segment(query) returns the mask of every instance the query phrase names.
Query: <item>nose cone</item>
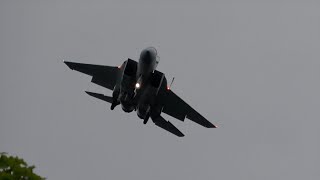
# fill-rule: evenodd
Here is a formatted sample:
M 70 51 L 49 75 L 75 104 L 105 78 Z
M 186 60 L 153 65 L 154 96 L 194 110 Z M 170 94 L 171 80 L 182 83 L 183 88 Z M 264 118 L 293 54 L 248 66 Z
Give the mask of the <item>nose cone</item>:
M 144 57 L 149 58 L 153 55 L 152 54 L 149 50 L 146 50 L 144 53 Z
M 157 53 L 156 49 L 152 47 L 150 47 L 145 49 L 141 52 L 140 57 L 141 60 L 151 61 L 156 59 Z

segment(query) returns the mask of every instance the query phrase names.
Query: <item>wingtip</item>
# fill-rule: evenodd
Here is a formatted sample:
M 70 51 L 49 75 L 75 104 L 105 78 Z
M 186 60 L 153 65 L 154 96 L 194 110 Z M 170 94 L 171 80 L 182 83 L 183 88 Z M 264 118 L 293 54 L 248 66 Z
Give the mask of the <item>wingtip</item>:
M 211 123 L 209 123 L 211 124 L 206 127 L 208 128 L 217 128 L 217 126 Z
M 73 70 L 72 65 L 72 63 L 68 61 L 63 60 L 63 63 L 67 65 L 71 70 Z

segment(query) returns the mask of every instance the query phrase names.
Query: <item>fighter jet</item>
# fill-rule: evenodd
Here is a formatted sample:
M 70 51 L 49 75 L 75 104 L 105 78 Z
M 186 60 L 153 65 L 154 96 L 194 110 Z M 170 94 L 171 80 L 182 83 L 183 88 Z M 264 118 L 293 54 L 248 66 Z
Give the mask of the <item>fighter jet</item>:
M 140 55 L 138 62 L 129 58 L 119 66 L 110 66 L 87 64 L 64 61 L 64 62 L 69 68 L 86 74 L 92 76 L 91 82 L 113 91 L 112 96 L 86 91 L 87 94 L 104 101 L 111 103 L 111 111 L 118 105 L 121 105 L 123 111 L 128 113 L 134 111 L 136 111 L 139 118 L 143 119 L 143 123 L 146 124 L 150 118 L 154 123 L 156 125 L 180 137 L 185 136 L 172 123 L 164 119 L 161 115 L 162 112 L 182 121 L 186 118 L 199 124 L 207 128 L 213 128 L 217 127 L 210 122 L 184 101 L 171 90 L 167 83 L 167 80 L 164 74 L 156 69 L 159 62 L 159 59 L 156 48 L 150 47 L 143 50 Z

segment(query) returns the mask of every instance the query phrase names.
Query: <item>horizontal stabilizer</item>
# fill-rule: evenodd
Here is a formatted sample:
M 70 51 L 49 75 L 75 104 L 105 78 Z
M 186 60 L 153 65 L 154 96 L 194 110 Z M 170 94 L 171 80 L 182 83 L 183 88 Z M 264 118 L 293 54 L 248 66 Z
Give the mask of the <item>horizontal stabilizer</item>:
M 176 135 L 177 136 L 182 137 L 185 135 L 179 131 L 171 122 L 165 120 L 163 117 L 159 116 L 155 118 L 152 118 L 152 119 L 155 124 L 156 125 Z
M 86 91 L 85 91 L 87 94 L 94 97 L 110 103 L 114 102 L 113 101 L 113 98 L 109 96 L 106 96 L 102 94 L 92 92 Z

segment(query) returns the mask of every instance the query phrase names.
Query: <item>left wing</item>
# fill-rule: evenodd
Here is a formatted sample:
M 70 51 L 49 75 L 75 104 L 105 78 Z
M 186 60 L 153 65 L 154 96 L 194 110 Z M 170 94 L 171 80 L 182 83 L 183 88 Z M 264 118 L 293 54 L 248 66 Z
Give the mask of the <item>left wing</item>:
M 115 86 L 120 73 L 120 69 L 118 67 L 108 66 L 99 65 L 87 64 L 79 63 L 64 61 L 64 62 L 70 69 L 78 71 L 86 74 L 92 76 L 92 78 L 91 82 L 92 82 L 99 85 L 109 89 L 112 90 L 113 90 L 114 86 Z
M 205 118 L 185 102 L 173 92 L 170 90 L 164 90 L 167 92 L 162 95 L 161 99 L 163 106 L 163 110 L 161 111 L 169 115 L 182 121 L 186 118 L 187 118 L 205 127 L 210 128 L 216 128 L 216 126 L 214 125 Z

